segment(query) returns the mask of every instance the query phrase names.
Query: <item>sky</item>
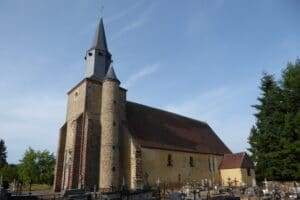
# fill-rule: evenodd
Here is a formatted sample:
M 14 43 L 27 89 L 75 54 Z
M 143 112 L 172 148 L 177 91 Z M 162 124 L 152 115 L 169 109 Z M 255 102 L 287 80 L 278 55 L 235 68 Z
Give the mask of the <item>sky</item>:
M 67 91 L 84 78 L 84 53 L 90 47 L 99 18 L 102 14 L 104 20 L 109 49 L 113 56 L 115 70 L 122 86 L 128 89 L 128 100 L 163 109 L 207 122 L 233 152 L 245 151 L 248 147 L 247 140 L 251 127 L 255 122 L 253 105 L 257 103 L 259 93 L 259 83 L 263 72 L 273 73 L 278 78 L 288 61 L 294 61 L 300 54 L 300 28 L 299 24 L 300 14 L 300 1 L 296 0 L 233 0 L 229 1 L 221 0 L 101 0 L 0 0 L 0 89 L 1 93 L 0 104 L 0 137 L 6 141 L 9 163 L 18 163 L 28 146 L 38 150 L 46 149 L 55 153 L 57 148 L 59 128 L 63 125 L 66 114 Z M 101 15 L 101 3 L 104 7 Z

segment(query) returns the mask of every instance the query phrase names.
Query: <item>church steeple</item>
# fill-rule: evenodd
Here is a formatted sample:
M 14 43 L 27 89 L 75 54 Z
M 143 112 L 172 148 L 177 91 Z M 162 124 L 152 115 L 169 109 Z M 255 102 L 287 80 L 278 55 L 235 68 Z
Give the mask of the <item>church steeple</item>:
M 85 76 L 89 78 L 94 78 L 98 80 L 103 80 L 107 72 L 112 61 L 110 52 L 108 50 L 105 32 L 104 25 L 102 17 L 97 27 L 96 33 L 91 48 L 87 51 L 85 59 L 86 61 L 86 71 Z
M 101 17 L 99 24 L 98 24 L 94 40 L 91 48 L 89 49 L 97 49 L 105 51 L 108 51 L 106 37 L 104 27 L 103 20 Z

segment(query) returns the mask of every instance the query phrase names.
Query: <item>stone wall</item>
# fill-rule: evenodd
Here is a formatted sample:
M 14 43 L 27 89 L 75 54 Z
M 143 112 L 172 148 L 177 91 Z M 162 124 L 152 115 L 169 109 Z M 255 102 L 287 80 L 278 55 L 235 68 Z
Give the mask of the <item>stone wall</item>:
M 106 191 L 113 189 L 117 189 L 120 185 L 121 174 L 120 173 L 120 153 L 119 136 L 121 127 L 120 124 L 120 106 L 119 108 L 120 100 L 119 90 L 118 82 L 108 80 L 104 81 L 102 91 L 102 97 L 101 120 L 101 154 L 100 158 L 101 162 L 100 169 L 100 189 Z
M 87 82 L 85 79 L 68 93 L 68 98 L 66 120 L 66 140 L 64 150 L 63 172 L 61 184 L 61 189 L 73 188 L 77 188 L 80 184 L 81 178 L 80 170 L 81 166 L 81 162 L 82 146 L 84 134 L 84 113 L 86 101 L 86 92 Z
M 82 145 L 81 164 L 81 168 L 80 172 L 82 180 L 81 181 L 81 185 L 86 189 L 93 190 L 94 188 L 98 188 L 99 177 L 100 151 L 101 130 L 100 121 L 101 104 L 102 84 L 96 81 L 88 81 L 87 82 L 85 110 L 84 109 L 85 116 L 84 135 Z
M 84 81 L 68 93 L 67 113 L 66 117 L 67 131 L 65 152 L 73 152 L 75 138 L 75 132 L 73 131 L 72 122 L 77 119 L 80 115 L 82 115 L 85 109 L 86 97 L 86 81 Z
M 64 159 L 66 139 L 67 127 L 65 123 L 61 128 L 59 134 L 59 141 L 58 145 L 56 161 L 55 170 L 54 174 L 55 174 L 53 188 L 55 192 L 60 191 L 62 186 L 63 174 Z
M 121 160 L 122 170 L 121 172 L 123 176 L 126 185 L 129 189 L 133 190 L 142 188 L 142 174 L 141 155 L 142 154 L 138 152 L 141 152 L 139 147 L 130 134 L 129 131 L 126 126 L 124 126 L 121 139 L 122 140 L 121 151 L 122 158 Z
M 85 125 L 86 125 L 85 137 L 84 139 L 83 150 L 81 158 L 82 162 L 81 170 L 82 178 L 82 184 L 85 189 L 88 189 L 92 191 L 95 188 L 93 187 L 98 188 L 99 173 L 100 167 L 99 169 L 100 159 L 100 123 L 98 119 L 92 119 L 88 117 L 87 116 Z
M 73 150 L 72 153 L 72 159 L 71 170 L 69 175 L 69 179 L 70 181 L 68 184 L 68 189 L 77 188 L 80 184 L 79 179 L 80 181 L 80 169 L 81 151 L 81 147 L 83 132 L 83 115 L 80 115 L 77 119 L 72 122 L 72 127 L 74 134 L 75 135 L 73 144 L 74 144 Z
M 218 167 L 222 159 L 222 156 L 216 155 L 205 154 L 174 151 L 156 149 L 146 148 L 141 148 L 142 156 L 142 162 L 143 180 L 151 185 L 155 185 L 157 181 L 164 182 L 171 186 L 172 185 L 178 185 L 193 181 L 199 181 L 207 179 L 209 181 L 215 184 L 219 184 L 220 182 Z
M 143 175 L 142 156 L 142 152 L 140 146 L 132 139 L 130 144 L 131 146 L 130 151 L 131 169 L 131 188 L 134 189 L 142 189 L 143 183 Z
M 237 168 L 233 169 L 221 169 L 220 172 L 222 183 L 223 186 L 228 186 L 229 184 L 229 183 L 233 186 L 254 186 L 256 185 L 255 180 L 255 173 L 253 169 L 249 169 L 249 174 L 247 169 L 240 168 Z

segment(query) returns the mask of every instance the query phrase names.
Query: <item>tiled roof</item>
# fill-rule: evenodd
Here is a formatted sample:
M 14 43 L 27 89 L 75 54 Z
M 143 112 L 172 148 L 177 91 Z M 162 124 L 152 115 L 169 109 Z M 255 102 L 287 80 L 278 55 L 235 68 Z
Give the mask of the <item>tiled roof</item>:
M 182 151 L 193 152 L 197 152 L 209 154 L 216 154 L 221 155 L 231 153 L 229 149 L 214 132 L 207 123 L 195 120 L 169 112 L 143 105 L 131 102 L 127 102 L 126 108 L 126 112 L 128 123 L 127 125 L 129 130 L 133 136 L 139 143 L 143 147 Z
M 240 152 L 242 153 L 230 154 L 225 154 L 219 166 L 219 169 L 226 169 L 243 168 L 252 168 L 254 167 L 253 163 L 250 158 L 245 152 Z

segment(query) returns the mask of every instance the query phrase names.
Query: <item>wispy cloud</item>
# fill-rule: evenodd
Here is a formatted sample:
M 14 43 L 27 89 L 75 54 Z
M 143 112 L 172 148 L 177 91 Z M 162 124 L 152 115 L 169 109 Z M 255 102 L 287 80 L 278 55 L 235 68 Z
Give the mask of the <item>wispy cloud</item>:
M 127 24 L 127 25 L 120 29 L 120 31 L 112 37 L 112 40 L 119 38 L 121 36 L 126 33 L 142 26 L 147 22 L 148 22 L 150 18 L 150 14 L 152 13 L 154 8 L 157 4 L 158 3 L 153 3 L 146 8 L 147 9 L 142 10 L 142 14 L 139 16 L 135 18 L 136 19 L 128 23 Z
M 227 86 L 221 86 L 221 87 L 198 94 L 191 94 L 189 98 L 181 102 L 167 105 L 165 107 L 166 110 L 207 122 L 214 130 L 223 141 L 235 152 L 241 151 L 245 151 L 247 146 L 247 138 L 249 134 L 250 128 L 253 123 L 253 117 L 251 116 L 250 107 L 243 108 L 241 105 L 237 105 L 239 101 L 242 102 L 245 95 L 248 91 L 244 88 L 239 88 Z M 244 114 L 246 113 L 236 108 L 239 108 L 243 110 L 247 110 L 248 113 Z
M 133 13 L 136 13 L 138 8 L 144 4 L 145 2 L 145 0 L 139 0 L 130 6 L 116 13 L 110 14 L 112 13 L 105 14 L 104 19 L 105 24 L 108 25 L 112 23 L 116 22 Z M 93 20 L 93 22 L 88 24 L 84 30 L 83 28 L 80 32 L 81 35 L 87 35 L 94 31 L 95 31 L 96 25 L 97 24 L 99 19 L 98 18 L 95 20 Z
M 176 104 L 172 104 L 165 106 L 165 109 L 174 112 L 189 116 L 195 118 L 201 119 L 206 121 L 212 119 L 215 114 L 221 111 L 224 107 L 225 106 L 223 102 L 233 97 L 232 91 L 231 93 L 228 87 L 221 87 L 216 89 L 205 92 L 199 95 L 195 95 L 191 96 L 186 100 L 182 102 Z
M 124 87 L 127 88 L 131 87 L 139 80 L 145 77 L 154 73 L 159 69 L 160 65 L 159 63 L 155 63 L 155 64 L 147 66 L 134 74 L 131 75 L 124 84 Z
M 187 22 L 186 32 L 189 37 L 190 37 L 194 35 L 200 36 L 198 35 L 201 34 L 201 36 L 204 40 L 206 38 L 208 34 L 211 34 L 211 29 L 214 29 L 212 21 L 215 17 L 216 13 L 218 13 L 225 3 L 225 1 L 223 0 L 214 0 L 216 1 L 211 1 L 207 4 L 208 0 L 207 2 L 203 1 L 200 3 L 196 5 L 197 11 L 198 12 L 191 12 Z
M 137 2 L 129 7 L 124 9 L 116 14 L 114 14 L 110 16 L 105 20 L 107 24 L 109 24 L 117 21 L 132 13 L 138 8 L 144 4 L 145 0 L 138 0 Z

